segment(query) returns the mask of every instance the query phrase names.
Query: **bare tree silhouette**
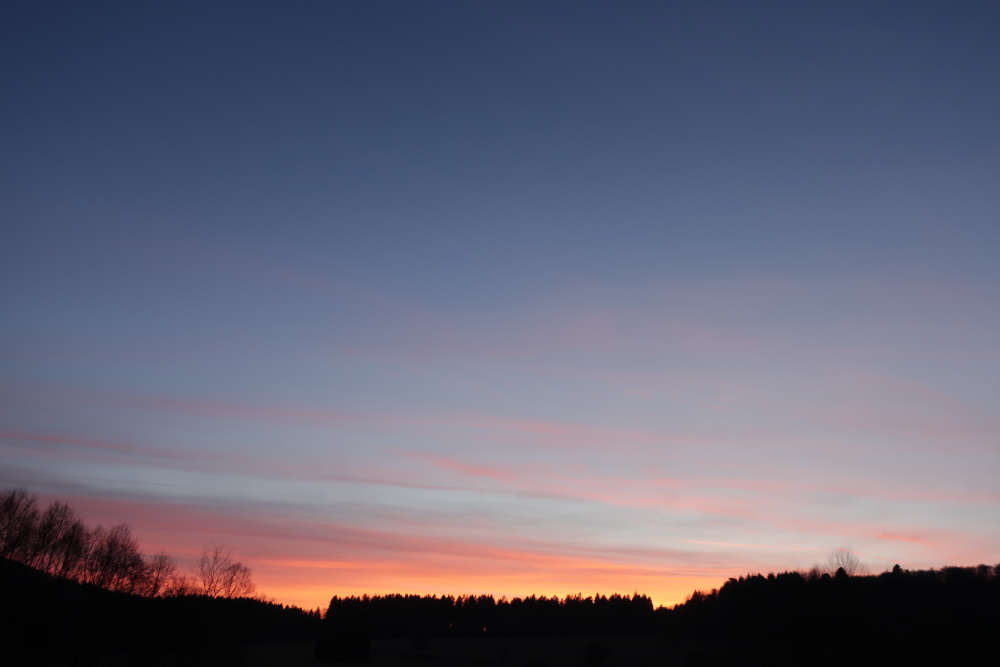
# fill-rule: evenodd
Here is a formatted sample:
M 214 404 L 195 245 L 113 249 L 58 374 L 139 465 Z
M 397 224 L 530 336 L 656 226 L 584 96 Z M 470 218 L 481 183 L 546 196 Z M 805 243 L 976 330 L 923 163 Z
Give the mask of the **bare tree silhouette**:
M 0 557 L 9 558 L 20 561 L 24 559 L 30 547 L 30 540 L 34 527 L 38 520 L 37 499 L 23 488 L 7 489 L 0 492 Z
M 127 525 L 121 523 L 108 530 L 99 525 L 92 533 L 89 553 L 86 564 L 87 572 L 85 581 L 107 589 L 131 593 L 140 588 L 146 572 L 146 568 L 137 543 Z
M 829 568 L 832 572 L 836 572 L 841 569 L 849 576 L 864 576 L 870 573 L 869 567 L 851 550 L 847 548 L 838 548 L 833 550 L 828 558 L 827 563 Z
M 213 545 L 205 548 L 193 571 L 198 592 L 213 597 L 234 598 L 252 596 L 256 589 L 250 568 L 238 561 L 232 559 L 232 550 L 223 545 Z
M 143 594 L 149 597 L 154 597 L 166 594 L 170 590 L 177 575 L 177 567 L 173 558 L 161 550 L 160 554 L 145 558 L 145 568 L 146 574 L 143 589 Z

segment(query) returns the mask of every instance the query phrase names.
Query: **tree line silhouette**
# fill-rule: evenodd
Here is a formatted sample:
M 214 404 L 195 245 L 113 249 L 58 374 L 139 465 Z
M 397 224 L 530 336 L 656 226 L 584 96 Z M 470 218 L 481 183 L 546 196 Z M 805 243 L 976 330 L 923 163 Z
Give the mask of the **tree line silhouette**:
M 847 661 L 876 664 L 981 664 L 997 657 L 996 628 L 1000 626 L 1000 564 L 908 571 L 898 566 L 875 576 L 849 549 L 834 550 L 828 570 L 744 575 L 708 592 L 695 591 L 687 601 L 670 609 L 656 608 L 646 595 L 493 598 L 489 596 L 388 595 L 333 597 L 324 615 L 252 597 L 251 571 L 223 547 L 207 547 L 189 575 L 178 575 L 175 561 L 164 553 L 145 557 L 126 526 L 88 528 L 65 503 L 55 502 L 43 510 L 25 489 L 0 490 L 0 665 L 196 665 L 239 664 L 243 644 L 266 641 L 316 641 L 316 657 L 322 660 L 368 660 L 374 639 L 409 639 L 412 657 L 421 658 L 428 639 L 585 636 L 643 633 L 664 638 L 664 651 L 688 665 L 839 665 Z M 597 639 L 587 648 L 586 661 L 595 665 L 607 659 L 607 648 Z
M 413 640 L 418 648 L 426 639 L 453 637 L 527 637 L 651 631 L 655 629 L 654 606 L 649 597 L 637 593 L 631 596 L 618 594 L 584 597 L 579 594 L 563 598 L 536 596 L 495 599 L 492 595 L 468 596 L 403 595 L 399 594 L 369 596 L 333 597 L 326 612 L 321 636 L 317 646 L 317 656 L 323 659 L 365 659 L 371 639 L 406 638 Z
M 718 664 L 782 665 L 905 664 L 987 664 L 999 654 L 995 635 L 1000 624 L 1000 564 L 908 571 L 897 565 L 882 574 L 851 576 L 843 566 L 831 575 L 817 570 L 730 578 L 721 588 L 707 592 L 695 591 L 687 602 L 677 606 L 665 617 L 664 632 L 677 644 L 714 643 L 716 653 L 703 661 Z
M 23 489 L 0 490 L 0 665 L 212 665 L 237 663 L 241 645 L 253 641 L 316 640 L 320 621 L 319 610 L 311 612 L 247 596 L 255 592 L 249 568 L 231 557 L 231 552 L 222 546 L 207 547 L 189 575 L 178 573 L 175 561 L 164 553 L 145 557 L 126 525 L 89 528 L 66 503 L 56 501 L 41 511 L 36 498 Z
M 110 590 L 51 575 L 7 559 L 0 559 L 0 665 L 77 666 L 106 665 L 163 666 L 240 664 L 243 646 L 255 642 L 280 641 L 316 641 L 321 620 L 319 614 L 254 598 L 228 598 L 193 595 L 150 597 Z
M 256 591 L 250 568 L 232 558 L 231 551 L 220 545 L 206 547 L 190 575 L 179 572 L 175 560 L 164 552 L 144 556 L 126 524 L 120 524 L 107 529 L 102 526 L 90 529 L 66 502 L 54 501 L 44 510 L 39 509 L 37 497 L 22 488 L 0 490 L 0 556 L 54 576 L 118 592 L 131 593 L 147 597 L 189 595 L 236 598 L 250 596 Z

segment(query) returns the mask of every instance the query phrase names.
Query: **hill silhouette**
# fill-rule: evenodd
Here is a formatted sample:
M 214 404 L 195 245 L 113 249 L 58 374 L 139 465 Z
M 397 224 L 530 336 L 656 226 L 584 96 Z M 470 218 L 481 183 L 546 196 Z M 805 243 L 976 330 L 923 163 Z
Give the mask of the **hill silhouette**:
M 640 594 L 496 599 L 492 596 L 379 595 L 332 598 L 325 615 L 246 596 L 254 590 L 248 567 L 234 560 L 222 545 L 205 550 L 191 580 L 179 574 L 168 555 L 144 556 L 126 526 L 88 528 L 65 503 L 55 502 L 42 512 L 25 489 L 0 490 L 0 665 L 161 665 L 238 664 L 239 646 L 256 642 L 315 641 L 318 660 L 369 660 L 374 640 L 404 639 L 412 643 L 412 657 L 423 657 L 422 648 L 430 638 L 462 640 L 546 637 L 596 637 L 641 633 L 666 639 L 664 651 L 691 664 L 782 666 L 786 665 L 897 664 L 978 664 L 999 661 L 995 638 L 1000 622 L 1000 564 L 908 571 L 897 565 L 889 572 L 870 576 L 849 550 L 836 550 L 836 572 L 786 572 L 732 578 L 717 590 L 693 593 L 687 601 L 670 609 L 654 609 L 651 598 Z M 596 640 L 585 652 L 588 664 L 606 661 L 606 647 Z
M 205 596 L 143 597 L 56 577 L 5 558 L 0 563 L 0 665 L 77 665 L 100 664 L 161 665 L 239 664 L 239 646 L 253 642 L 317 641 L 317 659 L 363 661 L 370 657 L 372 641 L 397 637 L 408 640 L 417 659 L 426 640 L 439 638 L 594 637 L 639 633 L 664 637 L 666 654 L 686 665 L 839 665 L 847 661 L 863 664 L 989 664 L 997 658 L 996 628 L 1000 626 L 1000 565 L 905 571 L 898 567 L 881 575 L 857 576 L 791 572 L 734 578 L 711 592 L 695 592 L 688 601 L 671 609 L 655 608 L 645 595 L 495 599 L 490 596 L 439 596 L 391 595 L 333 598 L 322 622 L 317 613 L 251 598 L 214 598 Z M 596 640 L 585 657 L 592 664 L 615 664 Z
M 94 664 L 173 665 L 231 664 L 241 643 L 269 641 L 314 640 L 318 633 L 320 619 L 315 613 L 253 598 L 225 598 L 196 595 L 151 598 L 115 591 L 54 576 L 7 559 L 0 560 L 0 665 L 90 665 Z
M 880 575 L 850 576 L 842 569 L 830 574 L 789 572 L 735 578 L 710 593 L 696 592 L 687 602 L 674 608 L 666 618 L 665 632 L 677 642 L 699 640 L 716 645 L 715 662 L 723 664 L 773 665 L 914 664 L 997 664 L 996 630 L 1000 625 L 1000 566 L 946 567 L 938 570 L 906 571 L 898 566 Z

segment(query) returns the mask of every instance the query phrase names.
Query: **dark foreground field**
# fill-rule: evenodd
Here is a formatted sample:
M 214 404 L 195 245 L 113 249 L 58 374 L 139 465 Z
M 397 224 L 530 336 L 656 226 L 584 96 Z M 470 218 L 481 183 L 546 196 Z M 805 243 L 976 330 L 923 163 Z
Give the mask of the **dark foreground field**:
M 262 667 L 351 664 L 392 665 L 411 667 L 447 667 L 501 665 L 539 667 L 602 665 L 610 667 L 666 667 L 685 664 L 662 638 L 654 635 L 611 635 L 594 637 L 430 639 L 421 645 L 410 640 L 377 640 L 372 643 L 371 660 L 367 663 L 335 663 L 314 661 L 313 654 L 315 644 L 311 642 L 263 643 L 245 647 L 242 663 L 248 667 Z

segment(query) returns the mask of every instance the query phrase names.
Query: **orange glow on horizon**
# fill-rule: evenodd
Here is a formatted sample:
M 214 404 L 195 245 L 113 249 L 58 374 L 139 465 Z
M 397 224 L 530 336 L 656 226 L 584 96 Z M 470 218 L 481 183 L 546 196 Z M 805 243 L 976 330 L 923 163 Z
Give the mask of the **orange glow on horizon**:
M 364 561 L 271 560 L 257 565 L 254 571 L 260 593 L 279 602 L 304 608 L 325 610 L 333 596 L 349 596 L 398 594 L 429 595 L 492 595 L 495 599 L 532 596 L 563 597 L 579 594 L 585 596 L 639 593 L 650 597 L 654 605 L 669 607 L 687 600 L 695 590 L 709 590 L 720 587 L 731 575 L 708 570 L 703 574 L 688 573 L 669 575 L 617 563 L 595 561 L 542 570 L 529 567 L 519 571 L 513 564 L 506 571 L 497 572 L 484 567 L 479 571 L 453 572 L 443 563 L 395 563 Z
M 369 594 L 490 595 L 497 597 L 638 594 L 648 595 L 656 606 L 669 607 L 687 600 L 694 591 L 718 588 L 730 577 L 759 572 L 805 569 L 822 562 L 828 551 L 818 540 L 756 543 L 734 539 L 696 539 L 697 531 L 660 542 L 592 543 L 582 534 L 564 537 L 513 530 L 504 534 L 470 522 L 452 531 L 423 518 L 387 516 L 368 524 L 343 516 L 295 515 L 280 507 L 259 506 L 252 513 L 236 506 L 204 504 L 195 499 L 167 503 L 132 497 L 38 494 L 41 505 L 54 500 L 67 501 L 89 526 L 128 524 L 147 555 L 165 551 L 176 559 L 179 573 L 188 574 L 205 545 L 221 544 L 233 550 L 234 558 L 250 567 L 260 596 L 307 609 L 325 609 L 331 597 Z M 950 543 L 946 532 L 900 526 L 888 531 L 884 525 L 775 515 L 773 523 L 829 537 L 829 545 L 841 535 L 871 535 L 880 540 L 863 546 L 868 562 L 926 566 L 926 562 L 911 556 L 907 549 Z M 724 503 L 731 516 L 768 516 L 776 501 L 739 503 L 730 499 Z M 705 496 L 690 494 L 673 504 L 675 512 L 688 505 L 718 507 L 723 503 Z M 982 562 L 980 552 L 960 553 L 948 552 L 948 562 Z M 620 480 L 592 492 L 611 497 Z M 746 534 L 719 532 L 719 537 L 757 537 Z

